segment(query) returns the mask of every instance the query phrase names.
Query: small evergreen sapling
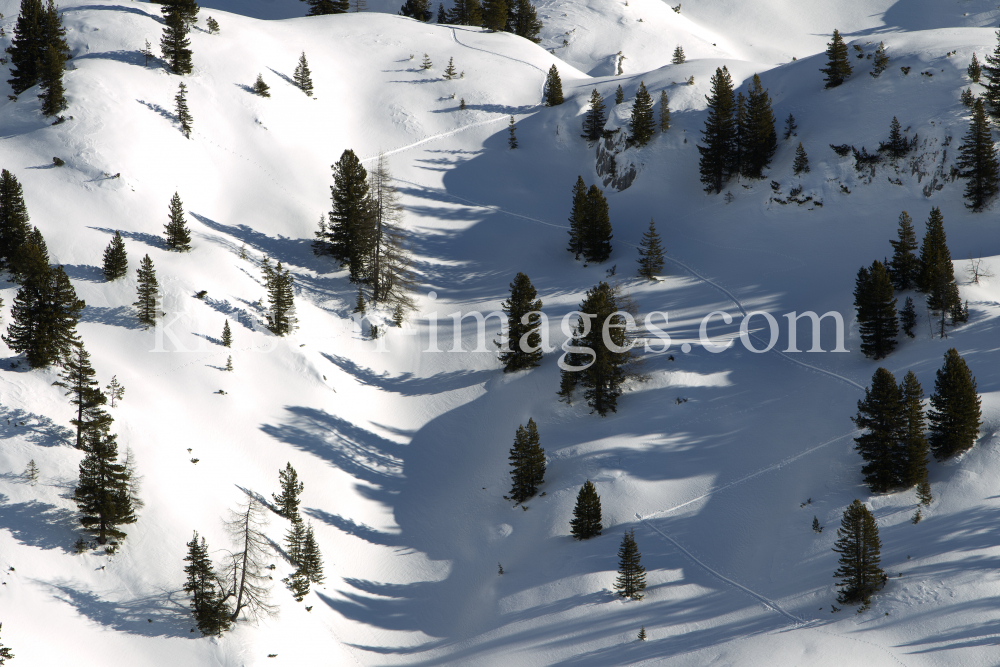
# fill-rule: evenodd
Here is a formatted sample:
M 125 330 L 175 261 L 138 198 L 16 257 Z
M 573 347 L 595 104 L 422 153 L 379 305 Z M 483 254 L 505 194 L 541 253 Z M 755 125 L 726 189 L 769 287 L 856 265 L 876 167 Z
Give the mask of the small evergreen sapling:
M 144 48 L 140 52 L 141 55 L 144 56 L 144 66 L 148 68 L 149 60 L 155 56 L 154 55 L 151 49 L 151 45 L 148 39 L 146 38 Z
M 624 99 L 624 92 L 621 85 L 619 84 L 616 90 L 615 95 L 615 104 L 618 105 L 623 103 Z
M 252 87 L 254 93 L 262 97 L 270 97 L 269 87 L 264 81 L 261 74 L 259 74 L 255 82 Z
M 429 55 L 425 53 L 420 69 L 427 70 L 431 69 L 433 65 Z
M 656 231 L 654 220 L 651 218 L 648 230 L 644 234 L 639 246 L 638 253 L 639 275 L 649 280 L 654 280 L 662 271 L 664 262 L 663 257 L 663 251 L 660 237 Z
M 189 140 L 191 136 L 193 119 L 190 113 L 187 103 L 186 94 L 187 90 L 186 86 L 183 82 L 179 84 L 178 92 L 175 97 L 175 105 L 176 115 L 182 131 Z
M 22 476 L 29 482 L 29 484 L 33 487 L 37 484 L 39 476 L 39 469 L 32 458 L 27 466 Z
M 982 71 L 981 65 L 977 57 L 977 55 L 974 51 L 969 65 L 967 69 L 967 73 L 970 79 L 974 83 L 979 83 Z
M 673 53 L 671 63 L 676 65 L 679 64 L 683 64 L 686 60 L 685 54 L 682 46 L 678 45 L 675 49 Z
M 793 115 L 790 112 L 785 122 L 785 126 L 784 139 L 787 140 L 792 136 L 796 136 L 797 125 Z
M 222 345 L 228 348 L 232 346 L 232 334 L 228 319 L 227 319 L 224 324 L 223 332 L 221 337 Z
M 299 567 L 292 576 L 283 580 L 287 585 L 293 597 L 297 602 L 301 602 L 310 591 L 310 582 L 303 569 Z
M 313 83 L 311 79 L 311 72 L 309 68 L 305 53 L 302 52 L 293 74 L 293 80 L 298 87 L 310 98 L 313 94 Z
M 110 399 L 112 408 L 116 407 L 116 402 L 120 402 L 123 398 L 125 391 L 124 386 L 118 381 L 116 376 L 113 376 L 106 388 L 109 399 Z
M 515 121 L 513 116 L 511 115 L 509 125 L 509 134 L 508 143 L 511 150 L 518 148 L 518 142 L 516 136 L 515 129 Z
M 214 35 L 220 33 L 220 27 L 217 21 L 213 17 L 209 16 L 207 19 L 206 24 L 208 29 L 208 33 Z
M 0 665 L 4 665 L 6 660 L 11 659 L 15 657 L 11 652 L 12 649 L 8 647 L 4 647 L 2 643 L 0 643 Z M 2 623 L 0 623 L 0 629 L 2 629 Z
M 814 515 L 814 518 L 812 524 L 812 528 L 814 532 L 821 533 L 822 531 L 822 526 L 821 526 L 817 516 Z
M 128 269 L 128 261 L 123 239 L 120 232 L 116 231 L 114 236 L 104 252 L 103 259 L 103 273 L 106 281 L 112 281 L 126 276 Z
M 226 361 L 225 371 L 231 372 L 234 370 L 231 355 L 227 357 L 227 363 Z
M 643 591 L 646 587 L 645 570 L 641 563 L 641 554 L 638 550 L 634 537 L 634 528 L 629 533 L 625 533 L 618 552 L 619 562 L 618 576 L 615 582 L 615 588 L 620 597 L 641 600 L 644 596 Z
M 642 626 L 639 633 L 637 637 L 638 641 L 645 641 L 647 637 L 646 632 L 644 628 L 644 626 Z
M 810 169 L 808 161 L 808 157 L 802 143 L 799 142 L 796 152 L 795 159 L 793 163 L 793 171 L 796 176 L 802 173 L 808 173 Z
M 573 512 L 574 517 L 570 522 L 572 536 L 578 540 L 583 540 L 600 535 L 603 528 L 602 523 L 602 513 L 600 497 L 597 493 L 595 485 L 588 479 L 578 493 L 577 502 Z
M 546 465 L 544 450 L 541 446 L 536 424 L 530 417 L 527 426 L 520 425 L 517 430 L 514 443 L 509 455 L 512 485 L 510 496 L 515 502 L 520 503 L 535 495 L 539 486 L 543 482 Z
M 880 41 L 880 42 L 874 53 L 873 63 L 873 67 L 870 75 L 874 78 L 878 78 L 883 71 L 888 67 L 890 60 L 889 56 L 886 53 L 884 43 Z
M 461 110 L 465 110 L 466 108 L 466 103 L 464 97 L 460 99 L 459 109 Z
M 453 57 L 449 57 L 449 62 L 443 74 L 443 78 L 449 80 L 456 78 L 457 71 L 453 63 Z

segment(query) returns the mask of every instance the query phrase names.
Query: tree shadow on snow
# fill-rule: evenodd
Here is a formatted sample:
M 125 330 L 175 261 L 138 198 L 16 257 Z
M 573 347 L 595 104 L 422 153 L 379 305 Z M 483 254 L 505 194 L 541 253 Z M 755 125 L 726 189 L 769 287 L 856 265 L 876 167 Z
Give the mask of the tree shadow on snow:
M 406 396 L 416 396 L 438 394 L 481 384 L 497 374 L 495 370 L 473 370 L 444 372 L 430 377 L 420 377 L 408 372 L 392 377 L 387 373 L 377 374 L 370 369 L 364 368 L 347 358 L 321 352 L 322 356 L 342 370 L 354 376 L 361 384 L 377 387 L 383 390 Z
M 88 265 L 64 265 L 62 267 L 70 279 L 83 282 L 100 283 L 107 282 L 104 277 L 103 270 L 99 267 Z
M 364 524 L 359 524 L 348 518 L 338 515 L 332 514 L 318 508 L 305 508 L 305 514 L 328 525 L 332 526 L 345 533 L 359 538 L 372 544 L 391 547 L 403 547 L 407 546 L 400 535 L 383 532 Z
M 0 406 L 0 446 L 3 440 L 14 438 L 20 438 L 37 445 L 44 446 L 52 446 L 69 445 L 75 443 L 75 433 L 71 429 L 57 424 L 46 416 L 28 412 L 21 409 Z M 19 425 L 24 422 L 23 426 Z
M 77 530 L 80 526 L 78 515 L 72 510 L 35 500 L 25 502 L 0 505 L 0 529 L 7 529 L 17 541 L 25 545 L 46 549 L 58 549 L 69 554 L 77 536 Z
M 270 67 L 268 67 L 269 70 L 284 81 L 293 87 L 298 88 L 298 86 L 292 78 L 283 73 L 277 71 Z
M 37 582 L 49 588 L 53 596 L 73 606 L 80 613 L 96 623 L 119 632 L 150 637 L 201 638 L 201 633 L 191 631 L 195 624 L 190 612 L 187 596 L 183 590 L 162 590 L 158 593 L 121 601 L 114 601 L 103 599 L 91 592 L 78 589 L 68 582 Z
M 139 242 L 158 249 L 167 250 L 165 240 L 161 237 L 156 235 L 140 232 L 125 231 L 98 227 L 89 227 L 92 229 L 114 236 L 116 231 L 120 233 L 123 238 Z
M 146 58 L 143 54 L 136 50 L 117 50 L 119 51 L 97 52 L 93 52 L 80 55 L 75 57 L 75 60 L 94 59 L 103 59 L 116 61 L 131 65 L 145 66 Z
M 151 19 L 162 24 L 166 24 L 163 18 L 134 7 L 129 7 L 118 5 L 79 5 L 61 9 L 62 13 L 71 12 L 75 12 L 87 10 L 96 11 L 112 11 L 136 14 L 145 18 Z
M 145 328 L 136 316 L 134 309 L 128 306 L 104 307 L 88 305 L 83 311 L 79 322 L 96 323 L 133 330 L 139 330 Z
M 152 103 L 137 99 L 136 101 L 174 123 L 180 122 L 176 115 L 158 104 Z

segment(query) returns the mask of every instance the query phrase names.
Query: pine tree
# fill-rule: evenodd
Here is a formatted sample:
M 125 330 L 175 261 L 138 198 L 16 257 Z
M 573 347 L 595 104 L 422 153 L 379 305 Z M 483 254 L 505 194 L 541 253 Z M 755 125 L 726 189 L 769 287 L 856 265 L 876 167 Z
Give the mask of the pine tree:
M 644 628 L 644 626 L 642 626 L 638 635 L 637 638 L 640 641 L 645 641 L 647 637 L 646 632 Z
M 85 529 L 96 533 L 98 544 L 106 544 L 109 538 L 123 539 L 126 535 L 118 527 L 136 522 L 136 518 L 129 499 L 128 478 L 125 466 L 117 462 L 118 455 L 116 435 L 99 431 L 90 431 L 84 446 L 87 454 L 79 466 L 80 473 L 78 484 L 74 493 L 74 498 L 81 515 L 81 522 Z
M 118 381 L 116 375 L 114 375 L 106 388 L 107 395 L 111 402 L 111 408 L 115 407 L 116 402 L 120 402 L 123 398 L 125 390 L 124 386 Z
M 128 268 L 128 261 L 123 239 L 122 238 L 120 232 L 116 231 L 114 236 L 105 251 L 103 257 L 103 273 L 106 281 L 112 281 L 126 276 Z
M 561 80 L 557 67 L 554 63 L 548 72 L 544 89 L 545 100 L 547 106 L 555 106 L 563 104 L 564 98 Z
M 570 521 L 571 529 L 571 535 L 578 540 L 588 539 L 594 536 L 600 535 L 603 528 L 600 497 L 597 493 L 595 485 L 588 479 L 578 493 L 577 500 L 574 511 L 574 518 Z
M 313 84 L 311 78 L 311 72 L 309 68 L 305 53 L 303 51 L 293 74 L 293 81 L 307 96 L 312 97 L 313 93 Z
M 426 52 L 421 65 L 421 69 L 426 70 L 431 69 L 433 65 L 431 60 Z
M 900 444 L 902 450 L 900 458 L 901 463 L 898 475 L 901 484 L 905 489 L 919 484 L 927 478 L 928 446 L 925 434 L 924 415 L 922 404 L 924 394 L 917 377 L 912 371 L 908 371 L 900 386 L 902 422 Z
M 644 146 L 650 141 L 655 133 L 655 127 L 653 111 L 653 99 L 641 81 L 633 104 L 630 121 L 631 140 L 635 145 Z
M 84 301 L 79 299 L 67 275 L 61 266 L 54 268 L 43 266 L 33 273 L 18 292 L 13 303 L 11 316 L 12 321 L 3 340 L 15 352 L 25 354 L 30 365 L 34 368 L 44 367 L 54 363 L 60 363 L 69 356 L 77 340 L 76 325 L 85 306 Z M 28 249 L 38 252 L 37 247 L 29 244 Z
M 510 450 L 509 461 L 510 459 L 512 487 L 509 495 L 515 502 L 520 503 L 534 496 L 544 479 L 545 465 L 544 449 L 540 447 L 540 442 L 536 424 L 530 417 L 526 426 L 520 425 L 517 430 L 513 446 Z
M 209 34 L 214 35 L 220 33 L 220 27 L 217 21 L 213 17 L 209 16 L 206 22 Z
M 898 290 L 905 290 L 913 288 L 917 285 L 920 273 L 921 264 L 914 252 L 918 249 L 918 245 L 911 218 L 905 210 L 899 215 L 898 240 L 889 240 L 894 252 L 890 264 L 890 273 L 894 286 Z
M 714 191 L 719 193 L 729 176 L 734 153 L 736 149 L 735 106 L 732 81 L 727 68 L 718 68 L 712 78 L 712 93 L 706 97 L 708 108 L 708 115 L 702 135 L 705 146 L 698 145 L 700 156 L 699 169 L 706 192 Z
M 328 252 L 341 262 L 349 266 L 351 282 L 356 283 L 362 281 L 366 269 L 364 260 L 369 254 L 370 243 L 371 203 L 369 196 L 368 174 L 352 149 L 346 149 L 333 168 L 334 184 L 331 188 L 333 208 L 329 215 L 329 224 L 327 236 L 330 246 Z
M 500 32 L 504 30 L 507 24 L 508 14 L 508 3 L 504 0 L 483 0 L 483 10 L 482 12 L 483 28 L 492 32 Z
M 39 477 L 39 469 L 32 458 L 27 466 L 23 474 L 23 477 L 28 480 L 29 484 L 33 487 L 37 484 Z
M 443 76 L 444 78 L 449 80 L 457 77 L 457 71 L 453 63 L 453 57 L 450 57 L 448 65 L 445 70 Z
M 187 103 L 186 96 L 187 87 L 183 82 L 179 84 L 178 92 L 175 96 L 175 107 L 177 119 L 186 138 L 190 139 L 192 130 L 193 118 L 190 113 Z
M 676 65 L 679 64 L 683 64 L 686 60 L 685 54 L 682 46 L 678 45 L 674 50 L 672 58 L 671 63 Z
M 303 549 L 305 543 L 306 533 L 306 527 L 297 511 L 291 517 L 291 527 L 285 537 L 286 550 L 289 560 L 297 566 L 301 566 Z
M 439 24 L 446 24 L 448 21 L 446 12 L 444 8 L 443 3 L 439 3 L 439 6 L 437 14 L 436 21 Z
M 310 8 L 308 14 L 310 16 L 328 15 L 346 13 L 349 11 L 349 0 L 306 0 Z
M 504 366 L 504 372 L 513 372 L 530 369 L 539 365 L 543 354 L 541 347 L 541 337 L 540 333 L 542 302 L 537 296 L 537 292 L 531 283 L 529 277 L 520 271 L 510 285 L 511 292 L 509 298 L 500 305 L 507 317 L 508 323 L 507 332 L 505 340 L 493 343 L 500 349 L 499 360 Z
M 144 48 L 139 52 L 144 58 L 144 67 L 148 67 L 150 59 L 154 57 L 149 40 L 146 38 Z
M 234 369 L 232 361 L 232 357 L 230 354 L 227 358 L 226 364 L 224 368 L 224 370 L 228 372 L 232 372 Z
M 189 553 L 184 560 L 189 563 L 183 570 L 188 576 L 184 589 L 192 597 L 191 606 L 197 626 L 204 636 L 217 636 L 230 627 L 229 612 L 216 587 L 216 575 L 210 558 L 207 544 L 204 537 L 200 538 L 195 530 L 192 540 L 186 544 Z
M 996 32 L 997 43 L 992 54 L 985 55 L 985 62 L 981 68 L 981 73 L 986 79 L 985 83 L 981 82 L 985 89 L 982 96 L 986 102 L 986 111 L 996 119 L 1000 119 L 1000 30 Z
M 629 533 L 625 533 L 618 552 L 619 562 L 618 576 L 615 583 L 615 588 L 620 597 L 640 600 L 645 596 L 642 592 L 646 587 L 645 570 L 641 563 L 641 556 L 634 538 L 634 528 Z
M 313 527 L 310 524 L 307 529 L 303 544 L 301 569 L 306 577 L 312 582 L 316 584 L 323 583 L 325 578 L 323 572 L 322 559 L 320 551 L 314 535 Z
M 592 92 L 589 104 L 590 108 L 584 116 L 583 129 L 583 133 L 581 136 L 589 141 L 595 141 L 601 138 L 603 133 L 606 122 L 605 107 L 602 97 L 596 88 Z
M 916 323 L 916 314 L 914 304 L 912 298 L 908 296 L 905 302 L 904 307 L 900 312 L 900 325 L 909 338 L 914 338 L 913 329 Z
M 795 175 L 799 175 L 801 173 L 808 173 L 810 169 L 807 155 L 802 143 L 799 142 L 796 152 L 795 159 L 793 163 L 793 171 Z
M 622 104 L 624 100 L 624 92 L 622 86 L 619 84 L 616 90 L 615 95 L 615 104 L 618 105 Z
M 65 96 L 65 89 L 63 83 L 63 75 L 65 68 L 65 58 L 63 54 L 57 51 L 51 44 L 45 51 L 40 65 L 39 74 L 41 92 L 38 96 L 41 100 L 41 111 L 44 116 L 53 116 L 66 109 L 68 105 Z
M 880 42 L 874 53 L 873 63 L 873 67 L 870 75 L 874 78 L 878 78 L 883 71 L 888 67 L 890 60 L 889 56 L 886 53 L 884 43 L 880 41 Z
M 917 497 L 920 505 L 929 506 L 933 499 L 931 491 L 931 487 L 928 479 L 926 477 L 918 483 L 917 490 Z
M 537 44 L 541 41 L 539 35 L 543 26 L 542 22 L 538 19 L 536 10 L 529 0 L 510 0 L 507 29 L 514 34 Z
M 264 81 L 261 74 L 259 74 L 255 82 L 252 87 L 253 92 L 258 95 L 262 97 L 270 97 L 269 87 Z
M 855 438 L 856 448 L 865 462 L 862 470 L 865 482 L 873 493 L 884 493 L 893 488 L 901 485 L 900 471 L 902 458 L 899 448 L 901 435 L 905 427 L 903 394 L 890 371 L 880 367 L 873 376 L 870 388 L 865 388 L 865 398 L 858 401 L 858 413 L 852 420 L 858 428 L 866 432 Z
M 785 122 L 785 126 L 784 139 L 787 140 L 792 136 L 797 136 L 795 130 L 797 130 L 797 125 L 793 115 L 790 112 L 789 115 Z
M 398 13 L 404 16 L 410 17 L 423 22 L 429 22 L 433 14 L 430 8 L 429 0 L 406 0 Z
M 169 207 L 168 222 L 165 226 L 166 245 L 168 249 L 183 252 L 190 251 L 190 232 L 186 225 L 184 213 L 183 205 L 178 193 L 176 191 L 170 201 Z
M 848 50 L 838 30 L 834 29 L 832 40 L 827 46 L 826 54 L 828 58 L 827 67 L 819 70 L 825 74 L 826 88 L 832 88 L 840 85 L 851 75 L 852 71 L 848 56 Z
M 22 187 L 15 176 L 8 169 L 3 169 L 0 173 L 0 261 L 3 267 L 9 270 L 14 268 L 15 260 L 22 248 L 27 242 L 31 233 L 30 219 L 24 199 Z
M 288 334 L 295 328 L 296 320 L 294 314 L 294 279 L 287 268 L 283 270 L 280 261 L 276 267 L 268 289 L 269 312 L 268 317 L 268 329 L 276 335 L 281 336 Z
M 143 258 L 137 271 L 138 288 L 137 293 L 137 301 L 133 304 L 137 309 L 137 314 L 140 322 L 148 327 L 154 325 L 158 314 L 158 301 L 159 297 L 157 280 L 152 260 L 148 254 Z
M 224 324 L 223 332 L 221 337 L 222 345 L 228 348 L 231 347 L 232 341 L 232 334 L 228 319 L 227 319 Z
M 9 659 L 13 659 L 15 656 L 11 652 L 12 649 L 8 647 L 4 647 L 2 643 L 0 643 L 0 665 L 4 665 L 5 661 Z M 2 623 L 0 623 L 0 629 L 2 629 Z
M 992 137 L 990 122 L 987 116 L 983 102 L 980 98 L 974 102 L 970 126 L 959 149 L 959 158 L 956 163 L 961 178 L 969 179 L 965 191 L 966 207 L 977 212 L 981 211 L 998 192 L 998 178 L 1000 178 L 1000 166 Z
M 662 134 L 669 130 L 670 122 L 670 118 L 669 101 L 666 90 L 661 90 L 660 99 L 660 130 Z
M 184 18 L 181 12 L 171 10 L 169 4 L 165 10 L 165 25 L 160 44 L 163 57 L 172 73 L 180 75 L 189 74 L 193 71 L 192 58 L 192 52 L 190 48 L 190 40 L 188 36 L 190 27 Z
M 888 142 L 880 142 L 879 148 L 879 152 L 884 152 L 888 154 L 893 161 L 905 156 L 910 149 L 910 143 L 902 135 L 901 126 L 897 118 L 894 116 L 890 126 L 890 134 Z
M 52 384 L 66 390 L 65 396 L 71 396 L 70 403 L 76 407 L 76 416 L 71 422 L 76 428 L 76 449 L 83 449 L 84 437 L 91 430 L 107 431 L 113 419 L 101 408 L 106 402 L 106 396 L 98 390 L 99 384 L 96 378 L 96 373 L 91 364 L 89 354 L 81 341 L 74 344 L 72 352 L 66 360 L 59 378 Z
M 742 173 L 748 145 L 749 135 L 749 129 L 745 95 L 741 92 L 736 95 L 736 110 L 734 114 L 735 126 L 735 139 L 732 152 L 729 157 L 730 161 L 728 171 L 735 176 Z
M 482 23 L 482 9 L 479 0 L 455 0 L 452 10 L 449 12 L 448 21 L 450 24 L 457 25 L 480 26 Z
M 304 488 L 304 484 L 298 480 L 298 474 L 289 462 L 284 470 L 279 470 L 279 481 L 282 490 L 281 494 L 272 494 L 275 503 L 279 508 L 279 514 L 284 517 L 290 519 L 298 515 L 299 497 Z
M 612 251 L 611 240 L 613 238 L 607 201 L 600 189 L 595 185 L 591 185 L 586 194 L 585 215 L 584 223 L 582 227 L 582 253 L 586 262 L 600 263 L 608 259 Z
M 569 230 L 570 242 L 567 250 L 575 255 L 578 260 L 583 252 L 585 232 L 587 221 L 587 187 L 581 175 L 578 179 L 573 189 L 573 194 L 571 214 L 569 218 Z
M 847 604 L 865 601 L 884 584 L 886 577 L 879 565 L 881 544 L 879 537 L 877 524 L 867 507 L 856 498 L 843 514 L 841 525 L 837 532 L 838 538 L 833 550 L 841 555 L 839 561 L 840 566 L 833 577 L 842 579 L 838 586 L 842 588 L 838 596 L 838 603 Z
M 898 322 L 896 312 L 896 302 L 889 274 L 883 263 L 876 260 L 869 269 L 863 267 L 859 270 L 854 294 L 860 333 L 862 341 L 861 350 L 865 356 L 878 360 L 888 355 L 895 348 L 898 331 Z
M 508 143 L 511 150 L 518 148 L 518 144 L 515 132 L 515 121 L 512 115 L 509 122 L 509 134 Z
M 928 294 L 927 304 L 930 309 L 941 312 L 940 334 L 943 338 L 946 315 L 958 298 L 958 289 L 954 279 L 954 272 L 943 226 L 943 216 L 938 207 L 933 207 L 926 225 L 926 230 L 921 249 L 920 262 L 921 266 L 917 284 L 918 288 Z
M 644 234 L 639 246 L 638 253 L 639 275 L 649 280 L 653 280 L 662 272 L 664 261 L 661 240 L 655 228 L 654 221 L 651 217 L 649 228 Z
M 297 602 L 301 602 L 310 590 L 310 581 L 300 566 L 291 577 L 284 580 L 288 585 L 290 591 Z
M 19 95 L 36 84 L 39 78 L 39 60 L 45 46 L 41 33 L 41 26 L 43 10 L 41 0 L 21 0 L 20 11 L 14 30 L 14 35 L 11 45 L 5 50 L 9 54 L 11 77 L 8 81 L 15 95 Z
M 819 521 L 817 516 L 814 515 L 814 517 L 812 525 L 812 529 L 817 533 L 822 532 L 822 528 Z
M 970 79 L 974 83 L 979 83 L 982 71 L 982 68 L 978 60 L 976 53 L 974 51 L 969 65 L 967 69 L 967 73 Z
M 741 173 L 748 178 L 759 179 L 763 178 L 763 170 L 768 167 L 776 151 L 777 141 L 775 122 L 768 90 L 763 88 L 759 76 L 754 73 L 748 93 L 747 108 L 747 135 L 743 143 L 745 156 L 741 162 Z
M 930 398 L 931 409 L 928 414 L 929 427 L 928 438 L 930 448 L 937 460 L 941 461 L 971 449 L 977 440 L 982 415 L 975 377 L 971 373 L 964 359 L 960 356 L 954 347 L 945 353 L 945 363 L 937 372 L 934 392 Z

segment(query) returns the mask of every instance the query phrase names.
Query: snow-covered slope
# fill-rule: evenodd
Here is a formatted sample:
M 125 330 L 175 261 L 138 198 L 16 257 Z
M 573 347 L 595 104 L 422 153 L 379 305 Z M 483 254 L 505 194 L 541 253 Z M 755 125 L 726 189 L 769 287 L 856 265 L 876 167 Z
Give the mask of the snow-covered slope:
M 195 74 L 185 78 L 196 133 L 186 141 L 172 116 L 178 78 L 143 64 L 138 50 L 162 30 L 155 4 L 66 3 L 75 68 L 65 76 L 73 119 L 54 127 L 40 117 L 31 91 L 0 107 L 4 166 L 21 180 L 32 219 L 88 304 L 80 330 L 104 384 L 115 374 L 128 390 L 114 414 L 120 439 L 137 453 L 147 507 L 117 556 L 71 554 L 78 530 L 71 496 L 81 454 L 67 445 L 68 407 L 53 374 L 0 360 L 0 449 L 0 621 L 18 666 L 67 663 L 152 665 L 491 664 L 993 664 L 997 546 L 993 536 L 1000 381 L 995 343 L 1000 287 L 961 285 L 974 317 L 946 340 L 931 339 L 923 312 L 918 335 L 883 362 L 897 375 L 913 368 L 929 394 L 944 350 L 955 345 L 969 361 L 984 397 L 983 440 L 962 459 L 930 468 L 936 503 L 915 527 L 913 493 L 870 497 L 861 482 L 850 416 L 876 365 L 859 355 L 856 327 L 848 331 L 849 354 L 709 353 L 697 342 L 698 324 L 713 309 L 736 316 L 730 327 L 713 320 L 712 335 L 737 334 L 741 312 L 842 311 L 850 324 L 855 270 L 887 254 L 901 209 L 919 222 L 940 205 L 959 275 L 967 255 L 1000 256 L 994 213 L 968 214 L 949 171 L 967 119 L 958 97 L 969 57 L 994 43 L 986 5 L 961 3 L 963 24 L 943 6 L 931 25 L 905 23 L 897 6 L 826 5 L 808 13 L 780 3 L 693 3 L 677 15 L 664 4 L 580 5 L 538 5 L 550 31 L 578 30 L 557 55 L 517 38 L 369 13 L 263 22 L 225 9 L 279 19 L 301 2 L 206 3 L 223 32 L 194 32 Z M 616 414 L 602 419 L 556 401 L 556 353 L 528 374 L 503 375 L 491 352 L 474 352 L 476 328 L 466 319 L 459 352 L 428 353 L 431 316 L 439 318 L 438 348 L 453 348 L 450 313 L 496 310 L 517 270 L 528 272 L 545 304 L 555 345 L 562 341 L 558 322 L 613 265 L 644 311 L 669 311 L 674 360 L 649 358 L 650 382 L 629 387 Z M 270 496 L 287 461 L 304 479 L 303 511 L 316 528 L 329 581 L 298 605 L 279 582 L 292 568 L 276 554 L 274 597 L 282 614 L 255 627 L 242 624 L 219 640 L 196 637 L 182 592 L 184 544 L 197 529 L 215 550 L 228 547 L 220 518 L 248 493 Z M 357 334 L 349 318 L 356 293 L 341 270 L 310 252 L 312 232 L 329 203 L 330 165 L 348 147 L 367 160 L 385 150 L 401 190 L 420 280 L 419 311 L 378 343 Z M 622 126 L 638 83 L 670 95 L 674 124 L 646 148 L 625 152 L 639 170 L 632 188 L 609 193 L 616 251 L 607 265 L 584 267 L 564 251 L 570 190 L 578 174 L 596 183 L 594 152 L 577 135 L 590 90 L 626 90 L 611 124 Z M 766 181 L 730 184 L 733 200 L 702 194 L 695 164 L 709 77 L 724 63 L 739 83 L 759 71 L 780 119 L 794 112 L 799 136 L 782 143 Z M 865 615 L 832 614 L 835 529 L 843 508 L 856 497 L 869 502 L 879 521 L 890 583 Z M 101 281 L 100 254 L 117 228 L 125 236 L 132 268 L 149 252 L 164 288 L 165 327 L 143 332 L 131 314 L 135 280 Z M 864 59 L 847 85 L 825 92 L 818 72 L 829 23 L 850 30 L 894 29 L 857 42 L 884 40 L 894 62 L 877 81 Z M 507 452 L 518 424 L 536 420 L 549 461 L 544 492 L 523 510 L 508 503 Z M 256 263 L 266 254 L 295 273 L 300 329 L 284 340 L 263 331 L 256 302 L 264 293 Z M 878 145 L 894 116 L 919 139 L 919 162 L 865 176 L 828 144 Z M 647 599 L 624 604 L 611 594 L 620 532 L 634 528 L 648 573 Z M 577 489 L 589 477 L 603 498 L 605 535 L 581 544 L 568 538 L 568 524 Z M 636 244 L 652 215 L 665 239 L 670 262 L 663 282 L 643 283 L 632 279 Z M 176 190 L 189 214 L 195 249 L 184 256 L 166 252 L 161 242 L 169 198 Z M 554 62 L 561 72 L 568 102 L 557 109 L 539 106 L 544 74 Z M 312 67 L 317 99 L 309 99 L 286 81 L 303 49 Z M 801 180 L 790 175 L 796 141 L 809 152 L 812 171 Z M 691 63 L 665 66 L 683 31 L 704 39 L 683 42 Z M 740 23 L 771 37 L 765 50 L 728 27 Z M 622 49 L 626 76 L 611 77 L 600 60 Z M 270 100 L 247 92 L 259 72 L 272 87 Z M 18 475 L 33 458 L 43 479 L 33 488 Z M 646 33 L 623 29 L 623 48 L 609 27 L 629 17 Z M 226 316 L 234 326 L 234 350 L 217 343 Z M 520 149 L 507 150 L 506 125 L 515 116 Z M 273 515 L 269 534 L 279 544 L 288 526 Z M 781 203 L 798 184 L 809 204 Z M 465 78 L 440 78 L 449 57 Z M 2 1 L 8 35 L 18 8 Z M 17 288 L 3 288 L 5 323 Z M 828 529 L 813 534 L 812 514 Z M 221 371 L 231 351 L 235 372 Z M 650 641 L 633 641 L 641 625 Z

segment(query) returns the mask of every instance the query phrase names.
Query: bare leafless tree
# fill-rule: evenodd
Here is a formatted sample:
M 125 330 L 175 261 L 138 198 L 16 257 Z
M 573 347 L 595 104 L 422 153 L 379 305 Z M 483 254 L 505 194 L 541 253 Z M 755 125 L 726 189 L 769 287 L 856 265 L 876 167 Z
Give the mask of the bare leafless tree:
M 277 614 L 277 607 L 270 604 L 270 577 L 264 573 L 266 560 L 270 552 L 270 542 L 263 532 L 266 522 L 266 516 L 260 501 L 248 496 L 246 503 L 238 505 L 235 510 L 230 510 L 230 518 L 224 522 L 234 544 L 234 551 L 229 553 L 227 562 L 224 566 L 220 583 L 223 593 L 223 601 L 234 599 L 230 620 L 235 622 L 242 613 L 247 620 L 254 621 Z
M 967 273 L 971 276 L 971 282 L 974 284 L 980 284 L 980 279 L 988 279 L 995 276 L 991 269 L 989 264 L 984 261 L 981 256 L 974 258 L 970 256 L 966 268 Z
M 369 264 L 369 283 L 373 301 L 399 307 L 404 312 L 415 308 L 411 294 L 414 283 L 411 268 L 411 257 L 406 245 L 402 228 L 403 208 L 399 203 L 399 194 L 394 184 L 386 156 L 380 153 L 375 167 L 369 174 L 369 194 L 372 205 L 373 239 Z

